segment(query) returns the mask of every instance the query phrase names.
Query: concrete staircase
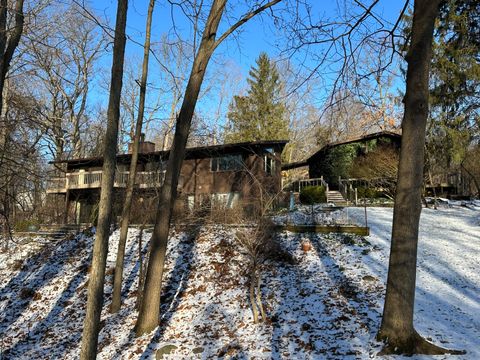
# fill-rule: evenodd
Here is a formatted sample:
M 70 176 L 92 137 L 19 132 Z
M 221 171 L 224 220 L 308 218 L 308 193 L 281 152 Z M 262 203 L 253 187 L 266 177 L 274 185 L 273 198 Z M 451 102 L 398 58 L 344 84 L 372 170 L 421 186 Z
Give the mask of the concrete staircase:
M 38 235 L 58 239 L 62 238 L 69 234 L 75 234 L 87 228 L 90 224 L 50 224 L 48 225 L 41 225 L 39 230 L 35 234 Z
M 347 201 L 343 198 L 342 194 L 338 191 L 333 190 L 329 190 L 327 193 L 327 201 L 330 202 L 334 203 L 337 206 L 346 206 L 348 205 Z

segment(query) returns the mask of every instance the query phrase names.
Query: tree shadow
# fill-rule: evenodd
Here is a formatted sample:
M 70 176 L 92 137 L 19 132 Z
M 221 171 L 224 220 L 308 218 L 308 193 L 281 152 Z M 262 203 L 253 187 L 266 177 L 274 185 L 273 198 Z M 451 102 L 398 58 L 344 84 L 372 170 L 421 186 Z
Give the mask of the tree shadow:
M 216 318 L 213 323 L 217 322 L 219 317 L 223 318 L 222 324 L 225 327 L 220 329 L 214 324 L 213 329 L 215 331 L 226 333 L 230 340 L 221 346 L 216 346 L 220 336 L 212 336 L 207 329 L 203 329 L 201 336 L 203 354 L 202 358 L 210 357 L 220 359 L 231 359 L 246 360 L 252 358 L 249 353 L 249 349 L 242 345 L 241 337 L 240 337 L 236 328 L 231 326 L 235 320 L 235 315 L 229 314 L 219 301 L 214 303 L 210 303 L 203 311 L 203 316 L 215 315 Z
M 480 336 L 480 324 L 478 316 L 472 315 L 478 313 L 478 306 L 471 306 L 464 308 L 457 302 L 451 302 L 452 299 L 446 298 L 433 291 L 427 291 L 417 288 L 416 293 L 414 320 L 415 328 L 422 334 L 427 337 L 428 341 L 442 347 L 450 349 L 461 350 L 467 349 L 467 354 L 465 359 L 476 359 L 480 358 L 480 349 L 478 346 L 478 340 Z
M 85 262 L 89 257 L 84 253 L 87 245 L 83 235 L 78 235 L 73 239 L 66 239 L 59 242 L 54 242 L 46 249 L 26 260 L 19 273 L 8 282 L 0 291 L 0 299 L 6 302 L 0 323 L 0 333 L 7 334 L 9 329 L 29 306 L 34 299 L 39 296 L 38 291 L 64 271 L 65 267 L 74 262 L 81 256 L 86 260 L 81 263 L 86 266 Z M 42 264 L 35 268 L 36 264 Z
M 138 257 L 138 238 L 139 234 L 135 236 L 135 244 L 128 246 L 128 250 L 125 255 L 124 264 L 125 268 L 129 264 L 134 264 L 127 276 L 123 278 L 122 285 L 122 290 L 121 294 L 122 300 L 122 304 L 124 303 L 124 299 L 130 294 L 131 290 L 135 283 L 136 279 L 138 284 L 140 265 Z M 143 241 L 144 233 L 142 235 L 142 256 L 144 260 L 148 249 L 149 241 Z M 109 293 L 108 295 L 110 296 L 113 294 Z M 113 291 L 113 287 L 111 290 Z M 112 279 L 113 282 L 113 276 Z
M 192 264 L 195 254 L 195 243 L 201 231 L 201 226 L 197 225 L 188 228 L 179 242 L 175 244 L 178 255 L 173 261 L 172 269 L 168 272 L 164 272 L 164 280 L 162 286 L 161 304 L 159 326 L 156 331 L 151 337 L 150 342 L 139 359 L 150 359 L 155 357 L 156 350 L 155 346 L 162 338 L 180 304 L 182 297 L 187 289 L 188 283 L 192 269 Z M 117 355 L 112 359 L 122 359 L 122 354 L 135 340 L 136 336 L 133 328 L 129 333 L 121 347 L 117 349 Z M 138 266 L 137 264 L 130 274 L 129 278 L 135 278 L 138 272 Z M 171 248 L 167 249 L 167 259 L 172 256 L 170 254 Z
M 192 262 L 194 255 L 194 251 L 195 243 L 200 231 L 200 227 L 197 227 L 181 241 L 181 248 L 179 256 L 177 257 L 167 280 L 162 286 L 161 307 L 161 314 L 160 324 L 163 329 L 167 327 L 172 317 L 179 305 L 182 297 L 188 285 L 189 276 L 192 269 Z M 163 331 L 158 334 L 163 336 Z
M 358 283 L 346 276 L 322 238 L 315 234 L 303 234 L 302 238 L 307 238 L 313 246 L 312 252 L 319 256 L 318 262 L 301 261 L 297 264 L 287 265 L 284 272 L 280 277 L 282 292 L 279 302 L 279 306 L 271 318 L 273 329 L 271 344 L 272 358 L 282 358 L 295 356 L 296 352 L 304 352 L 306 356 L 344 359 L 362 355 L 362 344 L 374 338 L 377 331 L 377 319 L 381 315 L 371 309 L 373 301 Z M 297 242 L 300 247 L 300 236 L 295 236 L 292 241 Z M 304 254 L 307 258 L 312 255 Z M 360 341 L 357 337 L 364 338 Z
M 478 313 L 478 304 L 480 303 L 479 288 L 473 277 L 468 276 L 476 271 L 477 263 L 473 254 L 477 252 L 477 248 L 474 244 L 478 238 L 478 221 L 475 216 L 480 212 L 474 209 L 453 207 L 451 208 L 423 209 L 420 221 L 417 274 L 417 284 L 415 300 L 415 327 L 427 336 L 433 336 L 427 339 L 441 346 L 463 348 L 478 349 L 478 338 L 480 334 L 480 323 L 478 317 L 471 315 Z M 384 261 L 376 261 L 375 272 L 386 280 L 388 265 L 388 251 L 390 244 L 393 209 L 389 212 L 369 208 L 369 217 L 375 237 L 375 242 L 381 245 L 385 253 Z M 476 349 L 476 353 L 468 353 L 468 358 L 480 358 L 480 352 Z M 455 254 L 451 257 L 441 256 Z M 438 221 L 443 218 L 449 221 Z
M 79 311 L 82 315 L 85 311 L 85 299 L 77 296 L 74 302 L 69 300 L 75 297 L 75 293 L 80 285 L 84 282 L 87 274 L 86 267 L 91 258 L 85 257 L 80 267 L 84 268 L 84 271 L 78 271 L 69 282 L 67 286 L 52 308 L 47 316 L 40 321 L 36 322 L 32 329 L 30 330 L 26 339 L 22 339 L 10 348 L 5 349 L 3 354 L 4 359 L 15 358 L 21 354 L 24 358 L 29 351 L 38 349 L 39 342 L 41 342 L 42 353 L 47 354 L 52 358 L 65 358 L 67 351 L 73 351 L 77 348 L 81 338 L 81 333 L 78 329 L 78 324 L 69 318 L 74 313 L 78 316 Z M 61 327 L 63 330 L 61 338 L 52 336 L 50 329 L 57 329 Z M 31 354 L 32 359 L 36 354 Z

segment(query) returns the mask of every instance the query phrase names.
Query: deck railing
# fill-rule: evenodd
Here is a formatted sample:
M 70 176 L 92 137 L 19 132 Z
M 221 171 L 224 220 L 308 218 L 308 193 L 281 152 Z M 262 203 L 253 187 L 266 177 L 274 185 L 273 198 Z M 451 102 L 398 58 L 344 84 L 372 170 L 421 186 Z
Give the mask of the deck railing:
M 60 193 L 65 192 L 68 190 L 79 189 L 100 188 L 102 180 L 102 171 L 80 171 L 78 172 L 68 173 L 63 177 L 52 178 L 47 181 L 47 192 L 52 193 Z M 137 172 L 135 183 L 137 187 L 142 188 L 158 187 L 162 185 L 164 178 L 164 171 L 157 171 L 155 172 Z M 124 172 L 115 172 L 114 187 L 123 188 L 127 186 L 129 171 Z
M 300 180 L 297 180 L 284 186 L 284 190 L 289 190 L 295 192 L 300 192 L 302 188 L 309 186 L 324 186 L 327 192 L 328 190 L 328 185 L 325 180 L 321 176 L 320 178 L 316 178 Z

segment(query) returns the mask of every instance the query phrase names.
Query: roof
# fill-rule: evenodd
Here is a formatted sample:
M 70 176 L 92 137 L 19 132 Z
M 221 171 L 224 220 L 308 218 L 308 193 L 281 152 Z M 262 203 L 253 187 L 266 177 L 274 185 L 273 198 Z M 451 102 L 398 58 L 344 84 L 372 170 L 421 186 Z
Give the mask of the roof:
M 387 130 L 378 132 L 364 135 L 351 138 L 347 140 L 329 143 L 321 148 L 309 157 L 303 161 L 282 165 L 282 170 L 287 170 L 302 167 L 307 165 L 310 160 L 319 154 L 329 149 L 337 146 L 344 145 L 357 142 L 361 142 L 370 140 L 382 137 L 388 137 L 397 139 L 401 139 L 401 134 Z
M 288 140 L 262 140 L 264 141 L 243 142 L 239 143 L 223 144 L 219 145 L 203 146 L 187 148 L 185 157 L 186 159 L 206 157 L 213 154 L 230 153 L 241 151 L 253 151 L 257 149 L 262 149 L 271 147 L 284 149 L 283 148 L 288 142 Z M 87 158 L 81 158 L 66 160 L 53 161 L 49 163 L 65 163 L 73 166 L 86 165 L 90 165 L 90 166 L 103 164 L 103 157 L 91 157 Z M 158 151 L 143 153 L 139 153 L 139 160 L 149 158 L 167 158 L 170 150 L 163 151 Z M 132 154 L 128 153 L 126 154 L 117 154 L 117 162 L 129 162 Z
M 328 149 L 342 145 L 358 142 L 368 141 L 374 139 L 382 137 L 388 137 L 392 138 L 401 139 L 401 134 L 396 133 L 391 131 L 382 131 L 378 132 L 355 137 L 347 140 L 336 142 L 330 143 L 326 145 L 320 149 L 312 155 L 306 160 L 307 162 L 314 157 Z
M 281 170 L 285 170 L 284 171 L 301 167 L 308 166 L 308 164 L 307 160 L 305 160 L 303 161 L 295 162 L 283 165 L 282 164 Z

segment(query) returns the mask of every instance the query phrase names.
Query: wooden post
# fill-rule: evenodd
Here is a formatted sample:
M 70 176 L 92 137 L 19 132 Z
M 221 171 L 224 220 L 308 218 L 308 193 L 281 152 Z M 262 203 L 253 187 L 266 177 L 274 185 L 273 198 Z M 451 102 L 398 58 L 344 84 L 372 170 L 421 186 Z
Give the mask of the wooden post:
M 295 200 L 293 191 L 290 191 L 289 204 L 289 211 L 293 211 L 294 209 Z
M 358 197 L 357 188 L 354 189 L 355 197 L 355 204 L 357 207 L 358 203 Z
M 68 213 L 70 205 L 70 196 L 68 188 L 66 191 L 65 200 L 65 210 L 63 218 L 63 222 L 64 224 L 68 224 L 68 218 L 69 220 Z
M 365 227 L 368 227 L 367 210 L 366 203 L 366 198 L 364 198 L 364 204 L 365 220 Z
M 83 188 L 84 186 L 84 179 L 85 171 L 84 169 L 80 169 L 79 172 L 78 178 L 78 182 L 77 186 L 80 188 Z

